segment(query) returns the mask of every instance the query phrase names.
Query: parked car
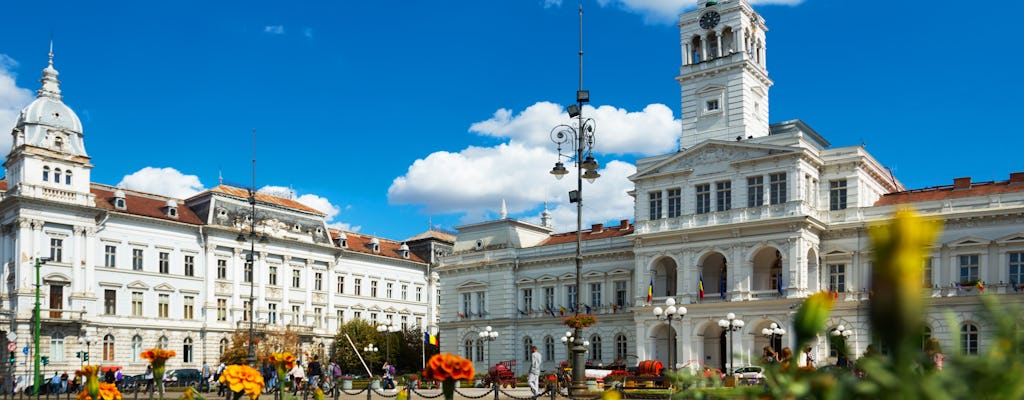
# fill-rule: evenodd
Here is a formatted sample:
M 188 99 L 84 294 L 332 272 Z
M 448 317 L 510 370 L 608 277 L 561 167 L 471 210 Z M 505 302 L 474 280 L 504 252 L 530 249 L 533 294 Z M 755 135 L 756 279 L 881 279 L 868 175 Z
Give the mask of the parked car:
M 164 382 L 165 386 L 190 386 L 197 387 L 201 379 L 201 371 L 198 369 L 177 369 L 165 373 L 164 378 Z
M 763 368 L 760 366 L 747 366 L 736 368 L 733 372 L 733 376 L 737 377 L 737 379 L 743 380 L 748 382 L 757 383 L 763 381 L 764 377 Z

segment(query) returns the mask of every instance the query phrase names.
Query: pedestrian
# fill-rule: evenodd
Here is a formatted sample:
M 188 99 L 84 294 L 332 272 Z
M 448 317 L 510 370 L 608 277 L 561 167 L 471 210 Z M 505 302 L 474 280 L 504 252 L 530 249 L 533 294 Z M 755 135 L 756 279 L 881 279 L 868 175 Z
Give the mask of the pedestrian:
M 804 350 L 805 356 L 805 367 L 810 368 L 814 368 L 814 357 L 812 354 L 812 348 L 811 346 L 807 346 Z
M 318 385 L 320 380 L 323 375 L 322 366 L 319 360 L 318 356 L 314 355 L 313 359 L 308 365 L 307 370 L 308 382 L 310 387 L 314 387 Z
M 219 383 L 219 379 L 221 375 L 224 371 L 227 365 L 222 361 L 219 366 L 218 366 L 214 375 L 214 380 L 218 382 L 218 393 L 217 391 L 218 396 L 224 396 L 226 392 L 226 386 Z
M 541 356 L 536 346 L 531 346 L 531 363 L 528 376 L 528 384 L 534 397 L 538 396 L 539 390 L 539 377 L 542 360 Z
M 60 380 L 61 378 L 60 387 L 60 393 L 67 393 L 68 391 L 69 376 L 65 370 L 61 375 Z
M 941 353 L 941 346 L 936 338 L 929 338 L 925 345 L 925 351 L 928 358 L 926 365 L 926 369 L 931 370 L 943 370 L 943 362 L 946 357 L 945 355 Z
M 153 383 L 154 375 L 152 365 L 147 365 L 147 367 L 143 377 L 146 383 L 146 392 L 150 392 L 153 390 L 153 386 L 154 382 Z
M 394 388 L 394 382 L 393 371 L 394 367 L 391 365 L 389 360 L 387 359 L 382 367 L 383 376 L 382 389 L 389 389 Z
M 56 394 L 60 392 L 60 378 L 59 373 L 55 371 L 53 376 L 51 379 L 51 385 L 50 392 Z
M 292 392 L 293 396 L 297 394 L 301 387 L 305 377 L 305 372 L 300 362 L 296 362 L 294 367 L 288 372 L 288 376 L 290 377 L 293 384 Z
M 210 367 L 204 358 L 201 370 L 201 378 L 199 388 L 200 391 L 206 392 L 210 392 L 210 380 L 212 377 L 212 372 Z
M 275 372 L 273 367 L 268 363 L 264 362 L 261 367 L 260 372 L 266 384 L 264 388 L 264 393 L 268 394 L 273 392 L 276 388 L 276 384 L 274 376 Z
M 788 371 L 791 365 L 793 355 L 792 351 L 790 347 L 784 347 L 780 354 L 779 361 L 781 365 L 781 371 Z

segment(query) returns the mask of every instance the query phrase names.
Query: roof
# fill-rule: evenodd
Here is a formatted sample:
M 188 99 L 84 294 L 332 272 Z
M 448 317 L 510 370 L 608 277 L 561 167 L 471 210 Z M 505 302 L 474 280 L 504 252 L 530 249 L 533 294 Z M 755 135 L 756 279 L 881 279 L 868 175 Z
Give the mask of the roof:
M 955 179 L 953 185 L 941 186 L 890 193 L 882 196 L 874 205 L 880 206 L 921 202 L 990 195 L 1003 193 L 1024 192 L 1024 173 L 1010 173 L 1010 180 L 972 183 L 969 177 Z
M 110 186 L 92 183 L 91 191 L 95 196 L 95 206 L 106 210 L 147 217 L 196 225 L 202 225 L 203 221 L 188 207 L 178 199 L 121 189 Z M 120 189 L 125 195 L 125 209 L 117 209 L 114 205 L 114 192 Z M 169 200 L 179 204 L 177 211 L 178 217 L 174 218 L 167 215 L 165 209 Z
M 634 225 L 630 224 L 628 220 L 622 220 L 618 226 L 605 227 L 603 224 L 596 224 L 592 225 L 591 229 L 582 231 L 582 241 L 625 236 L 633 233 L 634 229 Z M 559 233 L 551 235 L 548 239 L 538 244 L 538 246 L 543 246 L 575 242 L 577 238 L 577 231 Z
M 454 243 L 456 239 L 456 235 L 450 233 L 438 231 L 431 229 L 427 231 L 416 235 L 405 240 L 406 242 L 410 242 L 427 239 L 434 239 Z
M 297 210 L 322 216 L 327 216 L 324 212 L 305 205 L 297 201 L 268 194 L 257 192 L 255 196 L 258 203 L 259 202 L 276 205 L 283 207 Z M 249 197 L 249 190 L 221 184 L 209 190 L 211 192 L 219 193 L 247 200 Z
M 400 259 L 406 259 L 414 262 L 423 263 L 427 262 L 410 251 L 407 258 L 402 255 L 399 250 L 403 243 L 396 241 L 358 233 L 337 231 L 332 229 L 331 234 L 332 240 L 336 240 L 341 233 L 345 234 L 347 241 L 347 245 L 344 249 L 350 251 L 359 253 L 368 254 Z M 379 245 L 379 252 L 373 252 L 372 240 L 376 238 Z

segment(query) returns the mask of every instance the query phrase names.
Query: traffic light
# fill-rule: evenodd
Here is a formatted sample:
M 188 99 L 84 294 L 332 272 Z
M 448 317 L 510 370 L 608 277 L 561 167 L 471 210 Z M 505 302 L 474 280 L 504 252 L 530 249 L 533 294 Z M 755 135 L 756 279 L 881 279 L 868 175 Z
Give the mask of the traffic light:
M 89 353 L 87 352 L 83 352 L 83 361 L 89 361 Z
M 41 362 L 44 366 L 49 364 L 49 357 L 47 356 L 41 356 Z
M 16 362 L 16 353 L 12 352 L 10 352 L 9 357 L 9 362 L 12 363 L 12 364 Z
M 82 359 L 82 351 L 78 351 L 77 353 L 76 351 L 76 358 Z

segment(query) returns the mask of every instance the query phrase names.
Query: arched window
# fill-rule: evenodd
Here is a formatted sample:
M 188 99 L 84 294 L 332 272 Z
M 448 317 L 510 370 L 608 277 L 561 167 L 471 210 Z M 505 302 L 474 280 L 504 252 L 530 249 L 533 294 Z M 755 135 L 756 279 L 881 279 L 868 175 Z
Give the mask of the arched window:
M 617 363 L 625 363 L 628 352 L 627 344 L 627 339 L 625 335 L 620 333 L 621 334 L 616 335 L 615 341 L 616 345 L 616 351 L 615 355 Z
M 228 339 L 224 338 L 220 340 L 219 346 L 219 350 L 220 354 L 223 354 L 227 352 L 228 348 Z
M 54 182 L 59 184 L 61 181 L 61 169 L 57 168 L 54 171 Z
M 190 363 L 194 362 L 193 357 L 193 340 L 190 338 L 185 338 L 183 344 L 182 355 L 182 359 L 184 363 Z
M 141 336 L 135 334 L 131 341 L 131 353 L 130 358 L 132 362 L 138 362 L 141 360 L 140 355 L 142 352 L 143 340 Z
M 921 338 L 921 345 L 922 349 L 925 349 L 929 340 L 932 336 L 932 331 L 930 327 L 926 325 L 926 326 L 923 327 Z
M 978 354 L 978 347 L 979 331 L 977 326 L 971 323 L 966 323 L 961 328 L 961 348 L 963 353 L 974 355 Z
M 555 343 L 554 339 L 550 336 L 546 336 L 544 340 L 544 346 L 545 350 L 544 357 L 547 360 L 553 360 L 555 357 Z
M 484 342 L 481 338 L 476 341 L 476 361 L 483 361 L 484 359 Z
M 42 175 L 42 179 L 44 182 L 48 181 L 50 173 L 50 167 L 44 165 Z
M 71 170 L 67 170 L 66 172 L 65 170 L 65 184 L 70 185 L 71 185 L 72 178 L 72 174 Z
M 65 335 L 59 332 L 55 332 L 51 337 L 50 342 L 50 351 L 49 358 L 51 362 L 64 362 L 65 346 Z
M 469 339 L 467 339 L 464 343 L 464 357 L 467 359 L 472 360 L 473 348 L 473 340 Z
M 114 361 L 115 355 L 114 348 L 115 350 L 115 343 L 114 336 L 110 334 L 106 334 L 103 339 L 103 354 L 102 361 Z
M 59 136 L 54 138 L 54 145 L 55 149 L 59 151 L 63 150 L 63 139 Z
M 602 348 L 601 337 L 596 334 L 590 337 L 590 360 L 599 361 L 603 359 L 601 349 Z
M 523 352 L 525 361 L 531 361 L 531 356 L 533 344 L 532 338 L 528 337 L 523 337 Z
M 157 346 L 162 349 L 169 349 L 169 339 L 165 336 L 161 336 L 159 340 L 158 341 Z

